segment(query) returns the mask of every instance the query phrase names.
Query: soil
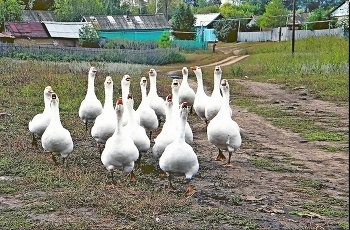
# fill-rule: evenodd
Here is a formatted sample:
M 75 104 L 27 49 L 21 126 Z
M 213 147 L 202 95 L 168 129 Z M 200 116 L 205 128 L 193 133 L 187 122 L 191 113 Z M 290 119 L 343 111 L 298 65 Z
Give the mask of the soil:
M 218 153 L 217 148 L 208 141 L 204 121 L 191 118 L 197 122 L 190 123 L 194 136 L 193 148 L 199 159 L 200 169 L 191 182 L 197 192 L 190 197 L 195 199 L 192 209 L 206 211 L 222 209 L 226 211 L 222 216 L 218 210 L 217 217 L 210 217 L 217 229 L 346 229 L 340 227 L 340 223 L 349 223 L 349 216 L 330 214 L 321 211 L 328 208 L 326 200 L 339 200 L 348 207 L 349 191 L 349 160 L 348 143 L 338 142 L 307 141 L 298 134 L 286 129 L 278 128 L 264 118 L 235 105 L 234 95 L 231 95 L 233 118 L 241 128 L 243 140 L 241 148 L 232 154 L 233 167 L 224 167 L 222 162 L 215 159 Z M 247 94 L 253 95 L 259 100 L 270 102 L 272 106 L 279 106 L 291 112 L 298 112 L 317 119 L 319 125 L 325 126 L 329 129 L 348 131 L 349 125 L 349 108 L 332 103 L 319 100 L 308 93 L 302 86 L 288 91 L 285 86 L 268 83 L 253 82 L 247 75 L 241 79 L 230 79 L 230 87 L 240 84 L 244 86 Z M 156 218 L 161 223 L 172 222 L 179 226 L 190 219 L 187 213 L 180 213 L 176 216 L 166 216 L 166 212 Z M 235 55 L 227 59 L 201 67 L 227 66 L 247 57 Z M 91 210 L 80 209 L 69 214 L 80 219 L 96 218 Z M 255 165 L 254 160 L 265 160 L 278 167 L 287 170 L 273 170 Z M 23 206 L 18 199 L 6 199 L 0 196 L 0 204 L 9 207 Z M 52 214 L 34 217 L 39 221 L 59 222 L 57 215 Z M 117 222 L 106 219 L 104 223 L 98 223 L 105 229 L 118 229 Z M 332 152 L 321 149 L 323 145 L 344 147 L 343 151 Z M 79 144 L 81 148 L 89 147 L 91 151 L 95 151 L 95 143 L 89 140 Z M 260 227 L 249 226 L 249 223 L 242 221 L 241 225 L 236 223 L 240 221 L 240 215 L 256 224 Z M 221 52 L 237 54 L 238 50 L 227 48 L 223 50 L 217 47 L 217 52 Z M 333 210 L 339 210 L 344 211 L 344 206 L 332 203 Z M 300 185 L 300 181 L 319 182 L 311 186 Z M 198 223 L 197 229 L 202 229 L 211 225 L 207 223 Z M 158 178 L 156 184 L 167 184 L 167 180 Z M 190 84 L 195 91 L 197 86 L 196 82 L 190 80 Z M 311 210 L 306 209 L 312 204 L 319 204 Z M 184 177 L 175 178 L 175 184 L 181 181 Z M 234 225 L 230 224 L 230 218 L 236 218 Z M 4 181 L 10 179 L 4 176 L 0 181 Z M 341 125 L 335 126 L 334 121 Z M 228 218 L 227 213 L 232 214 Z M 206 94 L 210 95 L 209 89 Z M 0 115 L 7 116 L 5 113 Z
M 349 222 L 348 216 L 344 218 L 333 217 L 310 211 L 306 212 L 305 204 L 312 202 L 319 203 L 319 208 L 323 209 L 319 201 L 329 197 L 348 202 L 349 170 L 349 162 L 348 143 L 312 141 L 308 141 L 296 133 L 289 130 L 278 128 L 264 118 L 234 105 L 236 103 L 232 99 L 233 118 L 239 125 L 242 130 L 243 143 L 240 149 L 233 154 L 232 159 L 233 167 L 224 167 L 223 163 L 215 160 L 218 150 L 208 141 L 204 122 L 191 124 L 194 135 L 193 147 L 199 158 L 200 168 L 198 175 L 194 177 L 193 184 L 198 191 L 196 195 L 200 206 L 219 208 L 223 205 L 233 205 L 233 211 L 258 220 L 260 226 L 264 229 L 341 229 L 337 223 L 344 222 Z M 230 80 L 230 88 L 239 83 L 246 88 L 246 93 L 270 102 L 272 106 L 280 106 L 288 110 L 301 112 L 309 116 L 317 118 L 319 124 L 329 128 L 336 116 L 341 125 L 333 128 L 335 131 L 340 129 L 347 132 L 349 125 L 349 115 L 348 108 L 329 102 L 319 100 L 310 95 L 302 86 L 288 91 L 283 85 L 255 82 L 250 80 L 248 75 L 240 79 Z M 291 169 L 284 172 L 267 170 L 252 164 L 253 159 L 267 159 L 277 165 Z M 297 183 L 302 180 L 319 181 L 319 185 L 315 190 L 319 195 L 311 195 L 302 191 L 302 187 Z M 232 64 L 248 56 L 233 56 L 223 61 L 206 66 L 224 66 Z M 322 145 L 344 146 L 344 151 L 331 152 L 321 149 Z M 238 203 L 232 202 L 232 197 L 240 197 L 244 200 Z M 191 87 L 196 90 L 196 82 L 189 80 Z M 217 52 L 237 52 L 237 50 L 227 49 Z M 233 229 L 227 226 L 223 226 L 219 229 Z M 289 214 L 294 211 L 294 215 Z

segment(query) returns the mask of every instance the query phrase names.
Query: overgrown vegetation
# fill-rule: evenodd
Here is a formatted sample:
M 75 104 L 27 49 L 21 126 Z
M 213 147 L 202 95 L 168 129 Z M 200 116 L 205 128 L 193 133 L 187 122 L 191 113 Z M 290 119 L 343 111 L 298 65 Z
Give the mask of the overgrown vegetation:
M 326 224 L 336 229 L 349 229 L 348 220 L 348 195 L 349 191 L 341 191 L 336 197 L 326 192 L 328 182 L 321 178 L 309 178 L 314 173 L 307 170 L 307 162 L 293 162 L 291 155 L 279 159 L 260 156 L 262 152 L 268 154 L 271 149 L 257 148 L 251 154 L 251 159 L 244 163 L 249 169 L 261 174 L 262 178 L 258 183 L 272 182 L 263 179 L 265 173 L 276 173 L 283 183 L 287 180 L 289 184 L 278 191 L 244 191 L 243 187 L 254 182 L 252 177 L 246 181 L 238 179 L 243 172 L 234 172 L 234 181 L 224 169 L 203 183 L 210 189 L 199 191 L 198 196 L 186 197 L 180 192 L 169 192 L 165 190 L 167 180 L 152 172 L 143 168 L 137 171 L 138 180 L 134 183 L 127 182 L 123 173 L 116 173 L 118 186 L 109 188 L 106 184 L 108 173 L 101 163 L 94 141 L 84 127 L 77 114 L 80 103 L 85 96 L 87 72 L 91 65 L 97 66 L 98 72 L 95 82 L 97 98 L 104 98 L 102 87 L 105 75 L 114 76 L 114 99 L 121 95 L 120 77 L 128 73 L 132 78 L 130 90 L 135 96 L 135 108 L 139 104 L 141 96 L 139 92 L 139 78 L 147 75 L 150 65 L 136 65 L 95 61 L 83 62 L 73 60 L 69 62 L 24 60 L 0 58 L 1 79 L 0 86 L 1 103 L 0 132 L 2 138 L 0 149 L 0 194 L 2 201 L 8 205 L 1 207 L 0 228 L 9 229 L 79 229 L 102 228 L 147 229 L 218 229 L 222 228 L 245 229 L 267 229 L 273 226 L 280 229 L 279 217 L 293 219 L 294 223 L 306 222 L 307 226 L 320 215 L 328 219 Z M 332 70 L 328 76 L 322 67 L 316 75 L 312 70 L 304 71 L 300 70 L 303 63 L 327 65 L 331 62 L 338 67 L 347 64 L 343 40 L 336 38 L 315 39 L 296 41 L 298 61 L 288 57 L 292 69 L 281 58 L 281 53 L 287 56 L 289 43 L 270 43 L 236 44 L 242 53 L 252 54 L 249 58 L 241 62 L 225 68 L 227 77 L 240 78 L 246 75 L 252 80 L 285 84 L 290 88 L 302 85 L 311 92 L 325 100 L 329 97 L 332 102 L 348 105 L 348 70 Z M 75 143 L 75 147 L 66 167 L 55 166 L 48 154 L 31 146 L 31 136 L 28 130 L 28 121 L 37 113 L 43 109 L 42 92 L 45 85 L 51 85 L 60 98 L 60 114 L 63 126 L 68 127 Z M 331 124 L 320 127 L 317 119 L 295 111 L 282 110 L 267 100 L 249 95 L 238 85 L 232 88 L 233 103 L 272 120 L 275 124 L 293 131 L 313 140 L 325 140 L 331 142 L 346 142 L 346 133 L 337 133 L 332 129 L 338 125 L 338 117 L 334 116 Z M 159 95 L 163 97 L 169 92 L 171 79 L 166 77 L 167 72 L 180 69 L 184 66 L 195 66 L 200 61 L 206 64 L 225 59 L 226 54 L 198 51 L 191 53 L 182 53 L 186 58 L 185 62 L 160 66 L 151 66 L 158 70 L 157 84 L 159 88 Z M 282 214 L 277 212 L 265 213 L 271 209 L 277 209 L 280 201 L 273 201 L 268 197 L 264 200 L 251 196 L 270 196 L 270 194 L 287 192 L 291 197 L 290 203 L 282 203 L 294 207 Z M 211 68 L 203 68 L 204 84 L 211 88 L 213 72 Z M 337 80 L 343 83 L 334 88 L 338 95 L 319 86 L 330 84 Z M 204 180 L 203 172 L 212 175 L 212 168 L 202 167 L 197 179 Z M 325 58 L 331 52 L 320 46 L 320 42 L 330 41 L 326 46 L 334 52 L 333 58 Z M 325 145 L 325 149 L 344 152 L 344 148 L 338 148 Z M 303 203 L 293 200 L 293 196 L 305 198 Z M 151 165 L 149 158 L 145 157 L 142 164 Z M 227 193 L 224 197 L 217 188 L 223 188 Z M 175 180 L 175 184 L 184 185 L 180 178 Z M 193 116 L 190 122 L 202 122 Z M 298 177 L 304 173 L 301 169 L 306 169 L 305 178 Z M 332 46 L 333 42 L 338 44 L 338 48 Z M 263 211 L 256 208 L 264 207 Z M 320 163 L 315 160 L 310 163 Z

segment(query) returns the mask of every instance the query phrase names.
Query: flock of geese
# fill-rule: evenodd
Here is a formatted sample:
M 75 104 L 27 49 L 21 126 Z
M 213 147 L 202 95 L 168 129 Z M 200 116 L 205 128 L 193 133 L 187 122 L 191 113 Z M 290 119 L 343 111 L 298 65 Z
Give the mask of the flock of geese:
M 110 173 L 112 178 L 112 184 L 115 184 L 114 177 L 115 170 L 120 170 L 126 173 L 131 181 L 137 180 L 133 169 L 140 166 L 142 156 L 148 152 L 152 153 L 155 163 L 168 177 L 169 188 L 174 189 L 172 182 L 172 177 L 177 174 L 184 175 L 189 185 L 192 178 L 199 170 L 199 164 L 197 156 L 192 147 L 193 139 L 193 133 L 188 122 L 188 117 L 192 110 L 205 122 L 208 141 L 217 147 L 219 151 L 217 160 L 226 161 L 223 151 L 228 151 L 228 159 L 224 166 L 231 166 L 231 154 L 241 146 L 242 140 L 239 127 L 232 117 L 232 111 L 230 105 L 230 92 L 228 80 L 222 79 L 222 71 L 220 66 L 216 66 L 214 70 L 214 87 L 210 97 L 205 93 L 203 84 L 202 71 L 199 66 L 191 67 L 197 79 L 197 87 L 196 92 L 188 85 L 188 68 L 183 66 L 181 85 L 179 79 L 173 79 L 171 86 L 171 93 L 164 99 L 157 94 L 157 72 L 152 67 L 149 71 L 149 91 L 147 95 L 147 77 L 140 78 L 141 101 L 137 109 L 134 108 L 134 99 L 130 91 L 131 76 L 125 74 L 121 80 L 122 95 L 117 100 L 114 106 L 113 97 L 113 80 L 111 76 L 107 76 L 104 83 L 105 96 L 103 106 L 95 93 L 95 79 L 97 70 L 94 66 L 90 68 L 88 76 L 88 84 L 85 99 L 80 103 L 79 116 L 85 126 L 85 130 L 88 131 L 88 123 L 92 124 L 90 133 L 96 142 L 97 148 L 101 158 L 101 162 Z M 50 153 L 54 163 L 58 164 L 56 156 L 61 157 L 63 163 L 72 151 L 74 146 L 70 132 L 62 126 L 60 119 L 58 95 L 54 92 L 51 86 L 47 86 L 44 90 L 44 112 L 35 115 L 29 123 L 28 127 L 33 137 L 32 145 L 37 146 L 37 139 L 41 139 L 41 144 L 44 150 Z M 190 184 L 185 194 L 190 195 L 197 192 Z M 154 138 L 154 143 L 151 147 L 152 132 L 161 129 L 158 135 Z M 160 121 L 164 121 L 162 127 Z

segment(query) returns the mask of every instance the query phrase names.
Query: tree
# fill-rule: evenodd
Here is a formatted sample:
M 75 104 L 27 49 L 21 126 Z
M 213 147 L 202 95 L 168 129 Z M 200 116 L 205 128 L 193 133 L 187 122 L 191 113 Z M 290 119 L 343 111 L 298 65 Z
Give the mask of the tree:
M 280 27 L 281 26 L 281 22 L 285 22 L 287 20 L 288 10 L 283 6 L 282 1 L 283 0 L 273 0 L 273 1 L 269 3 L 266 7 L 265 13 L 257 18 L 257 24 L 262 28 Z
M 93 27 L 92 25 L 88 24 L 86 25 L 85 25 L 80 29 L 79 30 L 79 41 L 82 46 L 87 47 L 99 47 L 98 43 L 100 39 L 100 38 L 97 32 Z
M 195 22 L 196 24 L 196 19 L 192 11 L 191 10 L 189 5 L 186 6 L 185 4 L 180 4 L 178 9 L 174 14 L 172 18 L 172 31 L 173 29 L 172 35 L 177 38 L 181 40 L 194 40 L 196 37 L 196 33 L 194 28 Z
M 165 31 L 164 31 L 161 36 L 158 42 L 158 47 L 161 48 L 167 48 L 171 47 L 172 41 L 170 39 L 169 33 Z
M 95 15 L 104 14 L 105 10 L 104 11 L 104 6 L 101 0 L 56 0 L 54 5 L 55 9 L 54 12 L 58 21 L 63 21 L 69 22 L 69 21 L 73 22 L 77 22 L 81 21 L 81 17 L 85 15 Z
M 331 27 L 334 27 L 336 23 L 336 19 L 334 18 L 330 18 L 329 15 L 329 10 L 325 10 L 321 8 L 318 8 L 313 11 L 310 14 L 307 19 L 307 23 L 305 23 L 302 25 L 302 29 L 314 30 L 325 29 L 329 28 L 329 21 L 326 21 L 333 19 L 331 22 Z
M 6 21 L 19 21 L 21 20 L 22 10 L 26 9 L 25 8 L 25 6 L 23 2 L 18 0 L 0 0 L 0 27 L 2 32 L 4 25 L 3 23 Z
M 238 34 L 234 32 L 237 31 L 237 24 L 238 24 L 236 20 L 222 19 L 215 22 L 214 21 L 213 27 L 214 25 L 214 33 L 218 39 L 220 41 L 229 42 L 233 42 L 237 40 L 237 38 L 238 37 L 234 36 Z

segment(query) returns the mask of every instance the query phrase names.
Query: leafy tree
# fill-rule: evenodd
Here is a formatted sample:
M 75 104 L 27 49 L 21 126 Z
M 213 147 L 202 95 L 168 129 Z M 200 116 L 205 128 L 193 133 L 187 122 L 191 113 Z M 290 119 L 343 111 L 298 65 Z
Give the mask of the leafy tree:
M 171 39 L 170 41 L 170 36 L 168 32 L 164 31 L 161 36 L 158 42 L 158 47 L 161 48 L 167 48 L 171 47 L 172 43 Z
M 266 9 L 265 13 L 257 18 L 257 23 L 261 28 L 280 27 L 282 20 L 284 23 L 287 19 L 288 10 L 283 6 L 282 1 L 283 0 L 273 0 L 273 1 L 269 3 L 266 7 Z
M 200 7 L 196 7 L 194 10 L 195 13 L 198 14 L 202 14 L 215 13 L 219 13 L 220 11 L 220 7 L 218 6 L 211 5 L 213 6 Z
M 24 3 L 22 1 L 16 0 L 0 0 L 0 27 L 1 31 L 3 30 L 4 26 L 4 21 L 20 21 L 22 13 L 22 11 L 25 7 Z
M 93 15 L 104 14 L 104 6 L 101 0 L 56 0 L 54 5 L 55 9 L 54 12 L 58 21 L 66 21 L 77 22 L 81 21 L 81 17 L 84 15 Z
M 214 29 L 214 33 L 219 40 L 220 41 L 228 42 L 232 42 L 236 41 L 235 32 L 237 30 L 237 26 L 238 22 L 236 20 L 222 19 L 221 20 L 215 21 L 213 24 Z
M 100 38 L 97 32 L 93 27 L 92 25 L 88 24 L 86 25 L 85 25 L 80 29 L 79 30 L 79 42 L 82 46 L 89 47 L 99 47 L 98 43 L 100 39 Z
M 332 20 L 331 23 L 331 27 L 334 27 L 336 23 L 336 19 L 334 18 L 330 18 L 329 16 L 330 10 L 325 10 L 321 8 L 318 8 L 313 11 L 312 11 L 307 19 L 307 22 L 302 25 L 302 29 L 314 30 L 325 29 L 329 28 L 329 21 L 326 20 Z
M 172 35 L 177 38 L 181 40 L 194 40 L 196 36 L 196 31 L 195 33 L 194 25 L 196 21 L 196 19 L 192 11 L 191 10 L 189 5 L 186 6 L 185 4 L 180 4 L 178 9 L 174 14 L 172 18 L 172 31 L 173 29 Z
M 253 6 L 257 7 L 257 13 L 256 11 L 255 15 L 262 15 L 265 11 L 265 6 L 269 4 L 268 3 L 272 1 L 273 0 L 249 0 L 245 1 L 245 3 L 250 5 Z
M 226 18 L 237 18 L 235 19 L 242 18 L 249 18 L 253 16 L 258 10 L 258 7 L 251 5 L 247 4 L 237 5 L 229 3 L 224 3 L 220 8 L 220 13 Z

